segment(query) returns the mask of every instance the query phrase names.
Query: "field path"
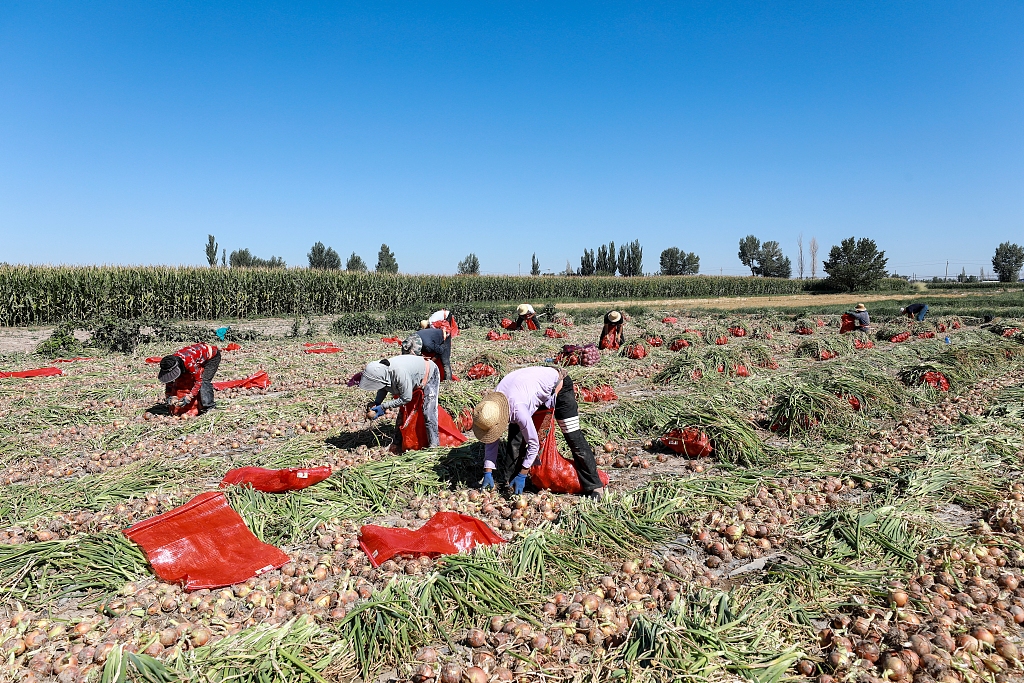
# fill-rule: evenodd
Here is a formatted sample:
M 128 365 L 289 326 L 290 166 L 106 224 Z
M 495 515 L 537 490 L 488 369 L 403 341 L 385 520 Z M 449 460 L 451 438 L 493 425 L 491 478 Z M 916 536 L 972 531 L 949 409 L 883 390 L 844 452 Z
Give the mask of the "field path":
M 865 303 L 877 301 L 902 300 L 910 302 L 916 297 L 921 296 L 931 298 L 963 298 L 971 295 L 964 293 L 909 292 L 909 293 L 877 294 L 803 294 L 776 296 L 759 296 L 647 300 L 623 300 L 596 302 L 566 302 L 555 304 L 556 308 L 594 308 L 637 305 L 637 306 L 675 308 L 710 308 L 726 310 L 754 307 L 789 307 L 802 305 L 828 305 Z

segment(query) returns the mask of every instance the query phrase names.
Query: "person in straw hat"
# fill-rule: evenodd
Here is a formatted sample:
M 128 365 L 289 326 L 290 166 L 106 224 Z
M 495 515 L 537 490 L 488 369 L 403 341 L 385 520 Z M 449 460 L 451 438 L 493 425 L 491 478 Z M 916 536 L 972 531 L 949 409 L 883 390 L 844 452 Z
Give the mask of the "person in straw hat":
M 870 329 L 870 318 L 865 305 L 862 303 L 858 303 L 853 311 L 849 311 L 846 313 L 854 319 L 854 331 L 859 331 L 868 333 Z
M 532 305 L 528 304 L 520 304 L 517 308 L 517 320 L 508 329 L 513 331 L 526 329 L 529 330 L 535 330 L 539 329 L 536 319 L 536 313 Z
M 599 340 L 599 349 L 618 350 L 624 342 L 623 323 L 624 325 L 623 316 L 619 311 L 614 310 L 607 313 L 604 319 L 604 325 Z
M 426 319 L 420 321 L 420 329 L 436 328 L 445 330 L 450 337 L 454 337 L 459 336 L 459 330 L 458 325 L 454 317 L 450 311 L 446 309 L 442 309 L 433 313 Z
M 493 472 L 497 469 L 501 478 L 509 483 L 516 494 L 523 493 L 531 467 L 540 452 L 540 441 L 531 416 L 540 408 L 554 409 L 554 416 L 570 448 L 583 493 L 587 497 L 599 498 L 604 494 L 603 484 L 599 476 L 593 450 L 580 429 L 578 406 L 572 380 L 563 370 L 546 367 L 527 367 L 509 373 L 498 384 L 495 391 L 484 396 L 473 412 L 473 433 L 485 445 L 483 487 L 494 488 Z M 499 444 L 507 429 L 508 437 L 505 444 Z

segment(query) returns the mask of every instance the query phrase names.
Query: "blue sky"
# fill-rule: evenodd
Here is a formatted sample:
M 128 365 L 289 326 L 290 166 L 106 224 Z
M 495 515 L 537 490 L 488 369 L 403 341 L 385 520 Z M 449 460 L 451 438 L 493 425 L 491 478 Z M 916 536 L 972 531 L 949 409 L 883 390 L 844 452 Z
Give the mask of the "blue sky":
M 986 268 L 999 241 L 1024 242 L 1024 8 L 1021 2 L 749 3 L 237 3 L 8 2 L 0 3 L 0 261 L 34 263 L 201 264 L 208 232 L 229 250 L 243 247 L 302 266 L 311 243 L 320 239 L 346 256 L 354 250 L 373 266 L 380 243 L 388 242 L 405 272 L 450 272 L 468 251 L 478 254 L 484 272 L 515 273 L 536 252 L 545 271 L 578 265 L 582 248 L 641 239 L 648 272 L 668 245 L 699 253 L 703 273 L 743 274 L 736 243 L 746 234 L 778 240 L 795 265 L 797 235 L 818 238 L 821 259 L 843 236 L 872 236 L 900 274 L 929 274 Z

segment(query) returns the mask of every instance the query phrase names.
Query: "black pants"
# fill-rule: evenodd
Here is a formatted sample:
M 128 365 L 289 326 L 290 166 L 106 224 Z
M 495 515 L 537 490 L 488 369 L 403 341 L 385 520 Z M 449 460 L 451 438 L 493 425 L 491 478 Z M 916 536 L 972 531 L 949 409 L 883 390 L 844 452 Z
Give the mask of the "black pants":
M 219 350 L 214 356 L 207 361 L 203 368 L 202 381 L 199 393 L 200 404 L 203 409 L 213 408 L 215 404 L 215 393 L 212 385 L 212 381 L 218 369 L 221 358 L 221 354 Z
M 583 493 L 588 493 L 604 486 L 598 474 L 594 453 L 579 427 L 579 412 L 573 383 L 570 377 L 565 376 L 561 390 L 555 398 L 554 416 L 567 441 L 573 456 L 572 462 L 577 472 Z M 522 468 L 522 464 L 527 454 L 527 440 L 517 424 L 513 423 L 509 425 L 508 439 L 500 450 L 496 469 L 501 477 L 508 483 Z

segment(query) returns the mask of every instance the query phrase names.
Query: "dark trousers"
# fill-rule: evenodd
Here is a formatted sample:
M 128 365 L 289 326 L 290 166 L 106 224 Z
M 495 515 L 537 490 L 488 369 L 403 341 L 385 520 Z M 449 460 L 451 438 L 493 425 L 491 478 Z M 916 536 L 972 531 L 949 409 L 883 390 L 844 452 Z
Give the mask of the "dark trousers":
M 579 428 L 579 412 L 573 383 L 570 377 L 565 376 L 561 390 L 555 398 L 554 416 L 566 439 L 573 457 L 572 462 L 577 472 L 583 493 L 588 493 L 604 486 L 598 472 L 593 450 Z M 508 438 L 500 450 L 496 469 L 502 479 L 508 483 L 522 468 L 522 464 L 527 454 L 527 440 L 517 424 L 513 423 L 509 427 Z
M 215 393 L 212 385 L 212 381 L 218 369 L 221 358 L 221 354 L 219 350 L 203 367 L 202 381 L 199 393 L 200 404 L 202 408 L 206 409 L 214 407 L 215 403 Z

